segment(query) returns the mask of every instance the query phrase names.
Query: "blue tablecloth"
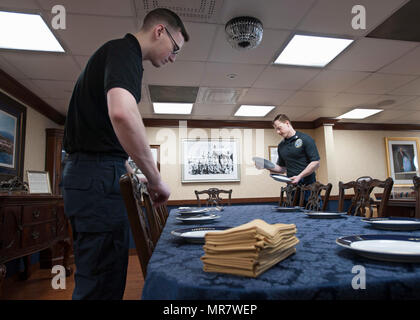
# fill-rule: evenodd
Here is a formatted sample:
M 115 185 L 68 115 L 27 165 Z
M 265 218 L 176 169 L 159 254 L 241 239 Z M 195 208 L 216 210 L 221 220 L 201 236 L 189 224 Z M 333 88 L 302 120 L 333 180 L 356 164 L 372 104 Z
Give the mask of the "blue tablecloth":
M 204 299 L 208 300 L 223 299 L 365 299 L 420 299 L 420 264 L 377 261 L 362 257 L 347 249 L 338 246 L 334 241 L 341 236 L 364 234 L 409 234 L 420 238 L 420 231 L 395 232 L 374 229 L 362 222 L 360 217 L 347 216 L 339 219 L 313 219 L 300 212 L 282 213 L 273 210 L 273 205 L 246 205 L 240 206 L 225 207 L 218 222 L 210 225 L 219 226 L 238 226 L 259 217 L 268 223 L 294 223 L 297 228 L 297 236 L 300 242 L 296 247 L 296 253 L 276 265 L 256 278 L 251 278 L 218 273 L 207 273 L 202 270 L 203 264 L 199 257 L 204 255 L 202 245 L 186 243 L 177 239 L 171 234 L 172 230 L 191 227 L 180 223 L 175 219 L 176 213 L 172 210 L 148 266 L 148 272 L 143 290 L 142 299 Z M 366 281 L 366 289 L 356 289 L 352 287 L 353 277 L 361 275 L 360 271 L 351 272 L 354 266 L 364 266 Z

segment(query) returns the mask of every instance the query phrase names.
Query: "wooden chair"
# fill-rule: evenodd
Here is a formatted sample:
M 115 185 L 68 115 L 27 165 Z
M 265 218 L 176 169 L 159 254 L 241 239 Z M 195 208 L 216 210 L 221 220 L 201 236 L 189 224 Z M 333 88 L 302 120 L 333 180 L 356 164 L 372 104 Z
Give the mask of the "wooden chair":
M 208 206 L 219 206 L 223 205 L 224 202 L 220 194 L 228 194 L 227 204 L 230 206 L 231 204 L 232 189 L 228 190 L 224 190 L 216 188 L 208 188 L 210 189 L 200 191 L 194 190 L 195 193 L 199 207 L 201 207 L 200 194 L 205 194 L 209 197 L 205 199 L 207 207 Z
M 299 195 L 300 186 L 291 184 L 289 184 L 285 187 L 281 187 L 280 191 L 280 195 L 279 206 L 282 207 L 293 207 L 298 205 Z
M 414 187 L 416 200 L 415 211 L 415 218 L 416 218 L 420 219 L 420 177 L 416 176 L 413 177 L 413 181 Z
M 159 239 L 164 226 L 166 221 L 161 213 L 161 211 L 159 208 L 155 208 L 148 192 L 145 184 L 141 184 L 141 195 L 143 200 L 143 204 L 146 210 L 147 221 L 149 225 L 151 233 L 151 238 L 155 246 Z
M 347 211 L 347 214 L 352 215 L 358 215 L 366 217 L 370 217 L 374 216 L 374 206 L 377 211 L 377 216 L 380 217 L 384 216 L 385 209 L 393 186 L 393 179 L 390 177 L 383 181 L 369 177 L 361 177 L 356 180 L 347 183 L 339 182 L 339 198 L 338 211 L 344 211 L 344 201 L 345 189 L 349 189 L 353 188 L 354 194 L 351 200 L 351 204 Z M 370 196 L 374 188 L 382 188 L 384 192 L 380 195 L 381 201 L 376 201 Z
M 146 277 L 147 271 L 147 266 L 154 249 L 155 245 L 152 239 L 151 231 L 145 214 L 142 205 L 142 194 L 141 190 L 142 184 L 135 175 L 129 174 L 125 174 L 120 179 L 120 190 L 125 203 L 132 233 L 136 247 L 137 256 L 138 256 L 144 278 Z
M 315 211 L 325 211 L 327 207 L 331 190 L 333 184 L 329 183 L 325 185 L 317 181 L 309 185 L 300 187 L 300 195 L 299 206 L 304 207 L 308 210 Z M 305 191 L 309 191 L 309 196 L 307 201 L 304 205 L 305 195 Z M 324 200 L 322 201 L 321 194 L 324 190 Z M 321 202 L 323 203 L 321 207 Z

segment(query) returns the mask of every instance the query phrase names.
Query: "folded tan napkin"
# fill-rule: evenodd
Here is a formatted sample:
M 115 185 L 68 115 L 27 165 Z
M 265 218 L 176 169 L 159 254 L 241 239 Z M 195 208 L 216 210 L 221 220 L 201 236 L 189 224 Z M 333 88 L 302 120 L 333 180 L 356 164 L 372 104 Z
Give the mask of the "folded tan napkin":
M 272 266 L 296 252 L 295 245 L 300 242 L 295 236 L 297 227 L 293 224 L 269 224 L 260 219 L 256 219 L 248 223 L 234 228 L 218 232 L 208 232 L 205 237 L 205 244 L 203 247 L 205 255 L 200 258 L 203 262 L 203 270 L 207 272 L 217 272 L 234 274 L 255 277 L 268 269 Z

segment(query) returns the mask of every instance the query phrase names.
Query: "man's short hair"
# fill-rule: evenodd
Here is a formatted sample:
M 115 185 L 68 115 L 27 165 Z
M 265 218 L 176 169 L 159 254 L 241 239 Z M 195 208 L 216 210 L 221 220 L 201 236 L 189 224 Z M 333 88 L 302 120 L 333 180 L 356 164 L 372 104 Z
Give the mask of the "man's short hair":
M 272 122 L 272 125 L 274 125 L 274 122 L 278 120 L 279 121 L 283 123 L 285 123 L 287 120 L 291 125 L 291 120 L 284 114 L 278 114 L 274 119 Z
M 189 40 L 189 36 L 182 21 L 178 15 L 174 12 L 168 9 L 164 8 L 158 8 L 149 12 L 144 18 L 143 23 L 142 29 L 146 30 L 150 30 L 152 28 L 157 24 L 162 23 L 174 30 L 180 31 L 184 38 L 185 43 Z

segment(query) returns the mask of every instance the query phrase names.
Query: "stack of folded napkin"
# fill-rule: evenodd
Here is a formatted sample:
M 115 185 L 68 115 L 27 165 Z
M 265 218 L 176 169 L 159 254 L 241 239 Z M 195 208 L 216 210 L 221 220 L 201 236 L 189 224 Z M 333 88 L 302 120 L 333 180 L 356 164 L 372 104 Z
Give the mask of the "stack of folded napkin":
M 203 247 L 206 254 L 200 258 L 204 262 L 203 270 L 207 272 L 216 272 L 247 276 L 252 277 L 256 277 L 267 270 L 274 265 L 296 252 L 295 246 L 300 242 L 295 235 L 297 230 L 295 224 L 269 224 L 264 221 L 256 218 L 255 220 L 240 226 L 221 231 L 213 232 L 207 232 L 205 236 L 205 244 Z

